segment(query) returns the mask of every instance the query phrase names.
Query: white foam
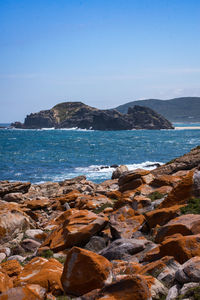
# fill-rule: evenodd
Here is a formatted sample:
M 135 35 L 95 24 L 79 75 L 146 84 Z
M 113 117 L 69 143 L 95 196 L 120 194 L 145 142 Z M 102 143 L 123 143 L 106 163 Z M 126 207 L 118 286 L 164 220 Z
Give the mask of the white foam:
M 73 170 L 73 171 L 69 172 L 65 172 L 61 174 L 55 176 L 50 180 L 55 182 L 73 178 L 77 176 L 84 175 L 86 176 L 88 180 L 94 181 L 102 181 L 106 180 L 111 179 L 112 174 L 115 169 L 116 168 L 111 167 L 107 167 L 102 165 L 91 165 L 87 167 L 78 167 Z M 148 170 L 152 170 L 156 168 L 155 164 L 160 164 L 160 165 L 164 164 L 162 162 L 158 162 L 146 161 L 146 162 L 131 164 L 126 164 L 129 170 L 133 170 L 141 168 L 142 169 Z M 37 184 L 40 184 L 46 181 L 45 179 L 47 178 L 43 177 L 44 181 L 37 182 Z

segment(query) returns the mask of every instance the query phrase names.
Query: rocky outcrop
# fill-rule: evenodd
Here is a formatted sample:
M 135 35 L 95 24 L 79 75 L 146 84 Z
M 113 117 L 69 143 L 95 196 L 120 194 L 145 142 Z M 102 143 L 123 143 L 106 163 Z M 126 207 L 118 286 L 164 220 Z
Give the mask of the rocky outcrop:
M 176 158 L 157 168 L 152 171 L 152 172 L 154 175 L 159 174 L 159 175 L 164 174 L 175 174 L 176 172 L 185 170 L 187 171 L 192 169 L 196 167 L 200 164 L 200 146 L 197 146 L 197 147 L 193 149 L 188 153 L 187 153 L 180 157 Z
M 24 124 L 17 122 L 11 124 L 12 127 L 18 128 L 35 129 L 56 127 L 54 128 L 73 128 L 75 127 L 84 129 L 103 130 L 120 130 L 143 129 L 173 129 L 172 124 L 163 117 L 159 115 L 149 108 L 137 106 L 130 108 L 127 114 L 123 114 L 115 110 L 102 110 L 91 107 L 80 102 L 64 102 L 66 103 L 61 103 L 55 106 L 49 110 L 41 111 L 38 113 L 32 113 L 25 118 Z

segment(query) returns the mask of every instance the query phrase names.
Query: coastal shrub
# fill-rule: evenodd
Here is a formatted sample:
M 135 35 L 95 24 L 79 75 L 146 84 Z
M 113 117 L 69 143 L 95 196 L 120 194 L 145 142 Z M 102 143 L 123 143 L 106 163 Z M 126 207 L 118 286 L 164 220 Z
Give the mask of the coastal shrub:
M 200 198 L 192 198 L 188 200 L 187 206 L 183 207 L 180 210 L 182 215 L 183 214 L 200 214 Z
M 200 286 L 196 287 L 190 289 L 183 295 L 181 295 L 175 298 L 175 300 L 178 300 L 187 299 L 185 298 L 195 300 L 200 300 Z
M 58 296 L 57 295 L 56 300 L 70 300 L 73 299 L 67 296 Z M 46 299 L 48 300 L 48 298 Z
M 150 200 L 153 201 L 163 198 L 164 195 L 156 191 L 151 193 L 148 195 L 148 198 L 152 199 Z
M 56 259 L 62 264 L 64 264 L 66 260 L 66 257 L 57 257 L 59 258 L 54 258 Z
M 49 258 L 53 257 L 53 253 L 54 254 L 52 250 L 48 249 L 49 250 L 44 250 L 41 254 L 40 256 L 45 258 Z
M 113 200 L 113 203 L 109 203 L 109 202 L 103 204 L 97 208 L 92 211 L 97 214 L 98 214 L 102 212 L 105 208 L 109 207 L 113 208 L 116 201 L 117 200 Z

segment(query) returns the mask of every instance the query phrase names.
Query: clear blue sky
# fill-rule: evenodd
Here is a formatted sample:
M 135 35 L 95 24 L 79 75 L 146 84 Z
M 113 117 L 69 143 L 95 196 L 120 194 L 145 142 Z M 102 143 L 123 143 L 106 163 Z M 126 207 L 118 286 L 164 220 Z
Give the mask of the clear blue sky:
M 23 121 L 26 114 L 49 108 L 60 102 L 67 101 L 82 101 L 89 105 L 101 108 L 111 108 L 129 101 L 147 98 L 156 98 L 165 99 L 183 96 L 200 96 L 200 0 L 194 0 L 32 0 L 0 0 L 0 122 L 7 122 L 19 120 Z

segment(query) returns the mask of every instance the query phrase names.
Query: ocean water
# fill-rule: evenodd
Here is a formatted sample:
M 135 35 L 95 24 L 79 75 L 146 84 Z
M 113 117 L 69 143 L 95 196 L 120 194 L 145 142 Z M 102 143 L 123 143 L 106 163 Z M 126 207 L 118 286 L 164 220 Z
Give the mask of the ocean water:
M 106 166 L 125 164 L 131 169 L 140 167 L 149 169 L 151 164 L 159 162 L 164 163 L 187 152 L 196 146 L 200 144 L 200 130 L 186 130 L 154 130 L 110 131 L 65 130 L 56 130 L 52 129 L 34 130 L 0 129 L 0 180 L 11 180 L 30 181 L 33 183 L 39 183 L 47 181 L 59 181 L 81 175 L 86 175 L 88 180 L 99 182 L 110 178 L 114 169 Z

